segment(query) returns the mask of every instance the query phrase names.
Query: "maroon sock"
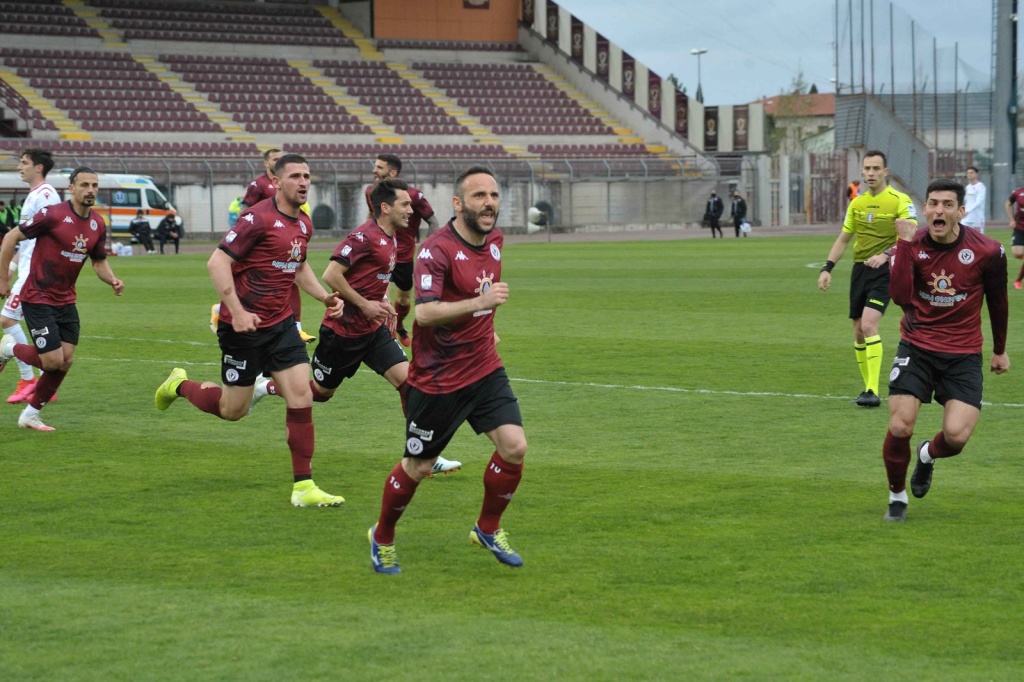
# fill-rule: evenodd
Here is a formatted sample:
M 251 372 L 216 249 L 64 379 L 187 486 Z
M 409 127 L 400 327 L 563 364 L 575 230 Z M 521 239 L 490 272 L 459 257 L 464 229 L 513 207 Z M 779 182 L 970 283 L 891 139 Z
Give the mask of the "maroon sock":
M 293 474 L 297 480 L 302 480 L 297 477 L 311 478 L 311 461 L 314 449 L 314 426 L 312 418 L 312 407 L 305 408 L 287 408 L 286 413 L 286 423 L 287 441 L 291 454 L 293 469 Z
M 409 313 L 412 307 L 408 304 L 396 303 L 393 305 L 397 315 L 397 327 L 403 327 L 403 320 Z
M 507 462 L 495 450 L 484 473 L 484 497 L 481 512 L 476 526 L 485 534 L 492 534 L 500 528 L 500 517 L 510 502 L 521 480 L 523 468 L 522 464 L 515 465 Z
M 333 396 L 333 394 L 323 394 L 319 392 L 314 381 L 310 379 L 310 385 L 312 396 L 314 402 L 326 402 L 330 400 Z
M 408 476 L 399 462 L 393 469 L 388 476 L 385 483 L 382 498 L 381 511 L 373 538 L 380 544 L 390 544 L 394 542 L 395 526 L 414 496 L 418 483 Z
M 928 454 L 934 458 L 943 458 L 956 456 L 962 452 L 963 447 L 955 447 L 949 444 L 946 440 L 943 431 L 939 431 L 929 444 Z
M 200 382 L 185 380 L 179 386 L 177 390 L 178 395 L 185 398 L 200 410 L 221 418 L 219 403 L 222 393 L 221 387 L 217 386 L 206 388 L 202 388 Z
M 297 284 L 293 284 L 289 298 L 289 303 L 296 321 L 301 321 L 301 306 L 302 304 L 301 291 Z
M 67 374 L 65 371 L 55 370 L 57 371 L 43 371 L 39 378 L 29 403 L 34 409 L 41 409 L 46 403 L 50 401 Z
M 901 438 L 895 436 L 888 430 L 883 446 L 883 457 L 889 484 L 889 491 L 896 493 L 905 491 L 906 474 L 910 461 L 910 441 L 912 436 Z
M 408 383 L 407 381 L 403 381 L 396 389 L 400 395 L 400 399 L 403 415 L 407 415 L 407 405 Z
M 32 344 L 15 344 L 12 351 L 14 357 L 19 360 L 27 364 L 42 370 L 40 358 L 36 349 Z

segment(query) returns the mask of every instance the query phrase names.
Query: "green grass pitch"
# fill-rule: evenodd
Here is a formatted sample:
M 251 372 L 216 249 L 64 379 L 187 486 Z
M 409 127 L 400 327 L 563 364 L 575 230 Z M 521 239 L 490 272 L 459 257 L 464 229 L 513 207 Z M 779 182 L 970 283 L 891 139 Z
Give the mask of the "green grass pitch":
M 284 402 L 268 397 L 241 423 L 224 423 L 179 400 L 162 414 L 153 407 L 153 391 L 175 365 L 201 381 L 219 378 L 219 353 L 206 323 L 213 294 L 202 254 L 112 259 L 127 291 L 119 300 L 85 268 L 78 287 L 83 334 L 74 367 L 44 417 L 56 433 L 18 430 L 18 406 L 0 405 L 0 680 L 1017 680 L 1024 669 L 1021 529 L 1024 297 L 1011 289 L 1010 374 L 986 377 L 985 408 L 972 440 L 960 458 L 939 462 L 929 497 L 911 501 L 905 526 L 882 523 L 888 495 L 880 453 L 888 412 L 852 406 L 860 387 L 846 312 L 849 257 L 838 266 L 832 292 L 816 290 L 817 271 L 833 236 L 572 244 L 508 244 L 503 272 L 512 296 L 496 317 L 501 353 L 522 406 L 530 448 L 522 484 L 502 523 L 526 566 L 511 571 L 467 541 L 479 508 L 489 441 L 463 427 L 446 454 L 465 463 L 462 472 L 424 482 L 397 530 L 402 576 L 377 575 L 371 569 L 365 532 L 377 517 L 384 478 L 402 452 L 404 433 L 398 398 L 386 381 L 365 370 L 343 385 L 333 402 L 316 406 L 316 483 L 348 500 L 342 509 L 297 509 L 289 506 L 290 462 L 284 439 Z M 884 376 L 898 341 L 898 308 L 883 318 Z M 940 409 L 923 407 L 914 444 L 940 428 Z M 318 303 L 305 299 L 306 328 L 318 327 Z M 17 377 L 12 364 L 0 378 L 3 397 Z M 313 269 L 321 274 L 330 251 L 312 252 Z

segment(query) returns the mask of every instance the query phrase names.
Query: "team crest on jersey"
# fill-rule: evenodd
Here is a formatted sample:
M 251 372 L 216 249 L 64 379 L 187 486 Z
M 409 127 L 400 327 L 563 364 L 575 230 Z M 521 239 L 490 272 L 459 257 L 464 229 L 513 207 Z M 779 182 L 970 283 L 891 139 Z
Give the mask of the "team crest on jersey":
M 302 255 L 302 244 L 300 240 L 296 238 L 291 244 L 289 256 L 289 260 L 296 261 L 301 261 Z
M 307 228 L 305 223 L 301 220 L 298 220 L 299 224 L 302 234 L 307 234 Z
M 866 220 L 869 224 L 874 222 L 875 214 L 873 213 L 867 213 L 866 216 Z
M 90 227 L 92 231 L 96 231 L 98 228 L 97 224 L 95 220 L 90 220 Z
M 951 296 L 956 295 L 956 290 L 953 286 L 952 280 L 956 276 L 952 274 L 947 275 L 944 269 L 938 274 L 932 273 L 932 279 L 930 283 L 933 293 Z
M 478 285 L 477 289 L 474 290 L 474 293 L 482 294 L 487 292 L 493 283 L 494 273 L 489 274 L 482 270 L 482 276 L 476 278 Z
M 972 263 L 975 258 L 974 252 L 970 249 L 962 249 L 958 254 L 958 260 L 962 263 L 966 265 Z
M 490 252 L 493 259 L 497 261 L 501 261 L 501 254 L 499 249 L 496 244 L 490 244 Z
M 88 249 L 88 241 L 90 240 L 81 234 L 74 238 L 72 251 L 80 253 L 87 253 Z

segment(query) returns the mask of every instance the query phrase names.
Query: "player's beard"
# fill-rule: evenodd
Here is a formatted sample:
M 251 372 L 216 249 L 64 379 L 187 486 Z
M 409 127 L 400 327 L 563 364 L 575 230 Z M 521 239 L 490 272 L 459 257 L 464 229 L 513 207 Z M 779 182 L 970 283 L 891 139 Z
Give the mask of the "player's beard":
M 463 211 L 463 220 L 468 228 L 475 233 L 481 235 L 488 235 L 494 228 L 485 229 L 479 224 L 478 217 L 485 211 L 476 212 L 464 206 Z M 499 212 L 496 208 L 493 212 L 494 216 L 493 220 L 496 227 Z

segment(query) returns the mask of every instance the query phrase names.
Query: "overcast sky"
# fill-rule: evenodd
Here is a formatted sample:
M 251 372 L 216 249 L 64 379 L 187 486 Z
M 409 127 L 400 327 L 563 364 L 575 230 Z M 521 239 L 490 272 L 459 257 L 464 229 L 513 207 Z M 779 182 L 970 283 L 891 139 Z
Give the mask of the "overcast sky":
M 675 73 L 692 97 L 697 87 L 697 60 L 690 49 L 705 48 L 709 51 L 700 58 L 702 88 L 706 104 L 737 104 L 788 90 L 801 71 L 806 82 L 815 84 L 820 92 L 834 92 L 834 0 L 557 0 L 561 6 L 663 77 Z M 893 0 L 897 90 L 909 88 L 915 75 L 917 89 L 934 85 L 931 73 L 937 70 L 940 91 L 953 89 L 954 44 L 959 44 L 958 90 L 970 82 L 972 91 L 989 78 L 992 58 L 992 0 Z M 873 0 L 875 49 L 871 50 L 871 0 L 853 0 L 854 82 L 861 82 L 861 7 L 864 6 L 864 78 L 870 84 L 871 55 L 875 54 L 875 78 L 878 88 L 892 81 L 889 57 L 889 0 Z M 840 0 L 840 82 L 850 82 L 849 0 Z M 916 73 L 910 66 L 910 21 L 915 22 Z M 933 43 L 939 49 L 938 69 L 933 69 Z

